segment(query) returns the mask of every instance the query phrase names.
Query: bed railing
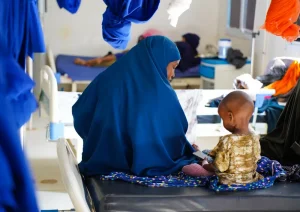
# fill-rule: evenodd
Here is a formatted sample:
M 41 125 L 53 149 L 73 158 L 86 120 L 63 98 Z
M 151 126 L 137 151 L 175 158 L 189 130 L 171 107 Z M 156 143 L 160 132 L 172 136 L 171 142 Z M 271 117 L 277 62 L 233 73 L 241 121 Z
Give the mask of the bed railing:
M 49 116 L 50 122 L 47 132 L 47 139 L 52 140 L 56 140 L 62 137 L 64 133 L 64 126 L 62 122 L 61 124 L 59 119 L 58 98 L 58 88 L 56 79 L 54 74 L 52 70 L 49 66 L 44 66 L 41 71 L 41 91 L 39 99 L 40 107 L 40 115 L 41 113 L 41 107 L 43 107 L 46 112 Z

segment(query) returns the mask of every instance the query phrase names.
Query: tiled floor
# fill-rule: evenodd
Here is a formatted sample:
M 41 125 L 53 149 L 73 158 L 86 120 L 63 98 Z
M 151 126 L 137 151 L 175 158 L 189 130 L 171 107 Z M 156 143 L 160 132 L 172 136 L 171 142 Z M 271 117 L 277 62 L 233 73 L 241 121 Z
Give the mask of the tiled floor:
M 28 158 L 30 162 L 31 167 L 35 177 L 37 190 L 38 190 L 37 194 L 40 207 L 40 209 L 45 210 L 56 209 L 65 210 L 72 209 L 73 207 L 72 203 L 64 187 L 60 174 L 57 157 L 56 148 L 56 143 L 46 141 L 46 130 L 47 122 L 45 118 L 39 118 L 37 114 L 34 114 L 33 128 L 35 129 L 25 132 L 24 147 Z

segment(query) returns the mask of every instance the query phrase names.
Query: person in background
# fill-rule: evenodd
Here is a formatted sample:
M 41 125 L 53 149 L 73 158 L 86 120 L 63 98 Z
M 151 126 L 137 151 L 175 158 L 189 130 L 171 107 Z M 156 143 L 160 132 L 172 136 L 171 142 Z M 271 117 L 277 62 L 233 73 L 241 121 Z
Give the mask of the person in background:
M 200 39 L 201 38 L 197 35 L 192 33 L 187 33 L 182 36 L 182 41 L 175 42 L 179 51 L 181 56 L 181 60 L 177 68 L 181 71 L 184 72 L 188 70 L 188 69 L 199 65 L 201 61 L 199 57 L 198 58 L 198 53 L 197 49 L 199 45 Z
M 102 66 L 107 67 L 111 65 L 116 61 L 118 60 L 130 50 L 125 50 L 125 51 L 118 53 L 114 54 L 111 52 L 110 52 L 106 55 L 104 57 L 100 57 L 89 60 L 84 60 L 80 58 L 76 58 L 74 61 L 75 64 L 85 66 L 91 67 L 94 66 Z M 162 35 L 163 34 L 159 31 L 154 29 L 150 29 L 146 31 L 143 34 L 138 37 L 138 43 L 142 40 L 150 36 L 158 35 Z

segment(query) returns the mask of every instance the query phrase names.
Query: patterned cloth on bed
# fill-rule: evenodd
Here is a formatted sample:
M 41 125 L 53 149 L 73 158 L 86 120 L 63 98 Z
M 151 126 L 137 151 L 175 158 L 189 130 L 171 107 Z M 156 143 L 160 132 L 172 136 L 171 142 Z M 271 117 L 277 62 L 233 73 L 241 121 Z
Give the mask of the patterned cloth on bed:
M 175 175 L 166 176 L 150 177 L 140 177 L 120 172 L 114 172 L 109 175 L 101 176 L 101 180 L 122 180 L 126 182 L 152 187 L 207 187 L 212 190 L 219 192 L 220 191 L 246 191 L 250 190 L 268 188 L 272 186 L 276 180 L 281 180 L 285 175 L 285 173 L 281 166 L 277 161 L 273 161 L 263 156 L 258 163 L 257 171 L 265 177 L 264 179 L 253 183 L 241 185 L 222 185 L 218 183 L 218 176 L 206 177 L 191 177 L 186 175 L 181 172 Z

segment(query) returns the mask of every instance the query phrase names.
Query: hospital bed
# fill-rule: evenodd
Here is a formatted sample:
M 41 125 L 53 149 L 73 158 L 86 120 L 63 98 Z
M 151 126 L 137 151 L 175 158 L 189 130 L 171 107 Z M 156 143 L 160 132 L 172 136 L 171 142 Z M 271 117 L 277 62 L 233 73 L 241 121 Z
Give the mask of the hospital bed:
M 172 212 L 179 211 L 265 211 L 300 211 L 300 206 L 299 202 L 300 194 L 300 183 L 278 183 L 268 189 L 259 190 L 244 192 L 231 192 L 217 193 L 204 188 L 151 188 L 120 181 L 102 181 L 99 176 L 91 177 L 82 177 L 78 170 L 76 159 L 65 139 L 59 139 L 57 146 L 58 159 L 61 172 L 65 186 L 76 211 L 85 212 L 95 211 L 100 212 L 111 211 L 133 211 L 137 212 L 158 211 L 168 211 Z
M 47 48 L 47 57 L 48 63 L 55 75 L 57 80 L 58 84 L 62 84 L 71 85 L 71 91 L 74 92 L 78 91 L 80 86 L 85 87 L 100 73 L 106 70 L 107 67 L 89 67 L 81 66 L 74 64 L 74 60 L 79 57 L 83 59 L 92 59 L 92 57 L 87 57 L 67 55 L 58 55 L 55 60 L 52 52 L 50 48 Z M 199 66 L 194 66 L 196 67 L 191 68 L 184 72 L 178 71 L 180 70 L 175 70 L 175 77 L 172 81 L 171 84 L 175 89 L 200 88 L 200 79 Z M 83 88 L 79 89 L 83 91 Z

